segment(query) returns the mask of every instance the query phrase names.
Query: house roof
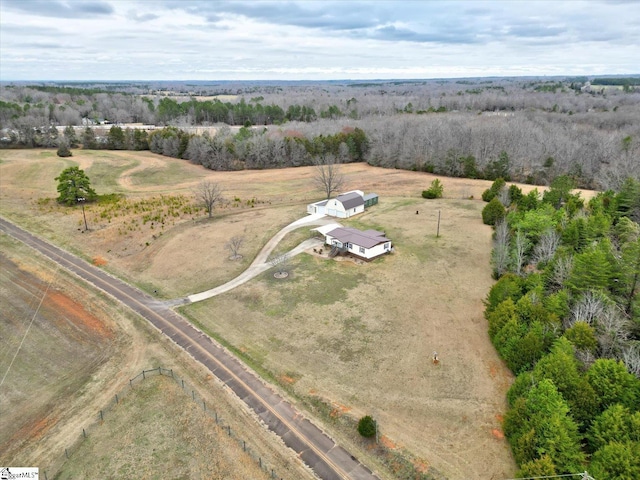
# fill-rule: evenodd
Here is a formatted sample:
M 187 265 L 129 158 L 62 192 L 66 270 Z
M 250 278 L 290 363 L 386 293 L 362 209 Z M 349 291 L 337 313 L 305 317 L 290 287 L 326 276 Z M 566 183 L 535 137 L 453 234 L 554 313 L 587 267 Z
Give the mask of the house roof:
M 336 197 L 336 200 L 341 202 L 345 209 L 346 210 L 357 207 L 357 206 L 364 205 L 364 200 L 362 196 L 358 193 L 354 192 L 349 192 L 351 193 L 342 194 Z
M 378 196 L 378 194 L 374 193 L 368 193 L 370 194 L 366 194 L 363 198 L 365 201 L 373 198 L 377 198 Z
M 325 225 L 324 225 L 310 230 L 314 231 L 318 231 L 318 232 L 326 237 L 327 233 L 337 228 L 339 228 L 342 226 L 338 223 L 332 223 Z
M 389 242 L 390 241 L 383 232 L 372 230 L 361 231 L 357 229 L 348 227 L 339 227 L 328 232 L 325 234 L 333 237 L 343 243 L 349 243 L 366 248 L 371 248 L 381 243 Z

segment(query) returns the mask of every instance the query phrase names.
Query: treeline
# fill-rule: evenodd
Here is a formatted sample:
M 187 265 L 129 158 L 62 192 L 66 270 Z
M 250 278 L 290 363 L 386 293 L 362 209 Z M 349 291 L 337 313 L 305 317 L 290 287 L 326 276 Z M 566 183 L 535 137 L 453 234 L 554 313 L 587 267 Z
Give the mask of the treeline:
M 296 136 L 311 141 L 320 135 L 333 135 L 346 127 L 362 129 L 368 140 L 366 154 L 356 156 L 374 165 L 431 172 L 441 175 L 493 179 L 499 176 L 521 182 L 547 184 L 558 175 L 571 174 L 580 187 L 601 189 L 618 188 L 627 176 L 640 177 L 640 92 L 606 89 L 597 93 L 582 92 L 583 79 L 532 80 L 504 79 L 351 84 L 259 85 L 240 84 L 237 88 L 225 87 L 224 91 L 238 96 L 228 101 L 192 96 L 221 90 L 219 86 L 198 86 L 198 92 L 190 92 L 184 84 L 160 95 L 103 92 L 100 85 L 51 87 L 3 86 L 0 92 L 0 147 L 56 147 L 53 125 L 92 125 L 107 119 L 118 126 L 128 121 L 171 126 L 188 130 L 196 125 L 263 126 L 267 123 L 266 129 L 252 128 L 250 138 L 238 139 L 229 133 L 200 141 L 194 157 L 199 163 L 217 168 L 238 168 L 243 165 L 276 166 L 295 166 L 308 162 Z M 131 85 L 132 91 L 140 92 L 142 85 Z M 98 146 L 108 145 L 97 135 Z M 222 151 L 219 143 L 234 147 Z M 334 148 L 333 155 L 346 157 Z M 168 92 L 185 96 L 165 96 Z
M 482 197 L 489 202 L 483 212 L 483 221 L 495 225 L 493 259 L 494 273 L 499 279 L 490 292 L 485 303 L 490 337 L 501 356 L 517 377 L 508 394 L 509 409 L 504 420 L 504 430 L 520 469 L 518 478 L 571 474 L 587 471 L 595 478 L 609 480 L 640 478 L 640 262 L 640 181 L 627 178 L 619 192 L 605 191 L 587 202 L 571 192 L 575 184 L 569 177 L 557 177 L 542 196 L 535 190 L 526 195 L 500 178 Z
M 596 78 L 590 83 L 593 85 L 624 86 L 640 86 L 640 78 L 636 77 L 619 77 L 615 78 Z
M 98 136 L 93 128 L 87 127 L 79 134 L 71 127 L 66 127 L 60 136 L 56 129 L 43 133 L 38 142 L 48 141 L 51 147 L 64 144 L 71 148 L 76 148 L 81 145 L 86 149 L 137 150 L 150 150 L 155 153 L 176 158 L 182 158 L 215 170 L 265 169 L 309 165 L 319 161 L 327 161 L 345 163 L 364 161 L 368 148 L 368 140 L 364 132 L 358 128 L 345 127 L 340 132 L 333 134 L 320 134 L 309 138 L 294 130 L 269 132 L 265 129 L 241 127 L 234 135 L 228 127 L 223 127 L 213 134 L 195 135 L 174 127 L 167 127 L 149 132 L 138 129 L 124 129 L 118 126 L 112 126 L 105 134 Z
M 424 116 L 404 115 L 391 122 L 382 118 L 359 123 L 370 139 L 368 162 L 377 166 L 425 171 L 447 176 L 494 179 L 498 176 L 525 183 L 546 185 L 557 176 L 567 174 L 572 176 L 582 188 L 603 189 L 618 188 L 626 177 L 640 178 L 640 118 L 636 119 L 636 113 L 609 112 L 593 116 L 589 114 L 577 115 L 558 115 L 546 112 L 517 112 L 510 114 L 487 114 L 450 113 Z
M 242 127 L 235 136 L 227 129 L 222 129 L 213 135 L 192 135 L 173 127 L 167 127 L 161 130 L 153 132 L 149 137 L 149 147 L 152 152 L 177 158 L 183 158 L 211 169 L 218 170 L 261 169 L 309 165 L 319 160 L 328 161 L 346 163 L 363 161 L 368 149 L 367 137 L 360 128 L 344 128 L 339 133 L 324 135 L 320 134 L 312 138 L 306 137 L 295 131 L 285 132 L 278 131 L 271 133 L 264 130 Z
M 286 111 L 276 104 L 264 105 L 260 101 L 265 97 L 257 97 L 247 103 L 243 97 L 238 103 L 224 102 L 216 99 L 203 101 L 193 98 L 188 101 L 179 102 L 166 96 L 160 100 L 157 107 L 157 117 L 160 123 L 166 124 L 188 118 L 191 123 L 198 125 L 209 125 L 219 123 L 226 123 L 230 125 L 246 126 L 257 125 L 280 125 L 288 121 L 314 122 L 318 117 L 314 108 L 306 105 L 289 105 Z M 342 115 L 337 106 L 333 105 L 318 114 L 323 118 L 336 118 Z M 153 104 L 149 103 L 149 107 L 153 109 Z

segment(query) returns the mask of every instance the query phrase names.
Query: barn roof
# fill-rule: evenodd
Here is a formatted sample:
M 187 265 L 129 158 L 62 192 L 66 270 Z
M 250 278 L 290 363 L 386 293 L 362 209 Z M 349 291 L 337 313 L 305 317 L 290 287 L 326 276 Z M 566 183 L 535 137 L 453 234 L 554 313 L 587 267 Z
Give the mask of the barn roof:
M 346 210 L 357 207 L 364 204 L 364 199 L 359 193 L 355 192 L 350 192 L 345 194 L 342 194 L 336 197 L 336 200 L 340 201 Z
M 339 227 L 328 232 L 325 234 L 333 237 L 343 243 L 349 243 L 366 248 L 371 248 L 379 244 L 391 241 L 389 240 L 383 232 L 372 230 L 361 231 L 357 229 L 348 227 Z

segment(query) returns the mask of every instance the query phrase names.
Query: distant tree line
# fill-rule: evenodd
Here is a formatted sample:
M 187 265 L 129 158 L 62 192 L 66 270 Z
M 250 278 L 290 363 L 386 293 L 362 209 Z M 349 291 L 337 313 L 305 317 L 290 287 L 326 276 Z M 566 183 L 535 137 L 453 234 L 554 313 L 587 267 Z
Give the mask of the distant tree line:
M 268 168 L 309 164 L 310 157 L 319 154 L 309 144 L 319 137 L 334 136 L 345 128 L 360 129 L 366 138 L 367 149 L 357 153 L 346 141 L 342 151 L 334 146 L 328 149 L 334 156 L 353 161 L 365 161 L 378 166 L 432 172 L 441 175 L 491 179 L 500 178 L 545 185 L 558 175 L 570 174 L 582 188 L 619 188 L 626 176 L 640 177 L 640 90 L 581 91 L 587 77 L 548 80 L 520 79 L 343 83 L 288 85 L 240 84 L 236 87 L 169 85 L 159 95 L 150 85 L 120 84 L 57 86 L 6 85 L 0 91 L 0 145 L 7 147 L 57 147 L 60 140 L 54 126 L 93 126 L 106 120 L 124 130 L 124 142 L 96 134 L 94 147 L 145 149 L 143 138 L 134 139 L 121 124 L 139 122 L 185 130 L 198 125 L 221 126 L 215 135 L 178 144 L 166 130 L 149 147 L 153 151 L 188 159 L 215 169 Z M 235 99 L 202 97 L 220 91 L 236 95 Z M 232 134 L 224 125 L 246 128 Z
M 542 195 L 535 190 L 526 195 L 500 178 L 483 196 L 488 203 L 483 214 L 484 221 L 495 225 L 493 257 L 494 274 L 499 278 L 485 301 L 490 338 L 501 356 L 517 377 L 508 394 L 509 409 L 504 420 L 504 430 L 520 468 L 517 477 L 560 475 L 588 471 L 595 479 L 640 479 L 640 224 L 640 180 L 626 179 L 618 192 L 606 191 L 586 202 L 571 190 L 576 186 L 569 176 L 555 178 L 549 190 Z
M 276 131 L 272 133 L 265 129 L 241 127 L 235 135 L 227 128 L 223 128 L 213 135 L 191 135 L 180 129 L 173 127 L 166 128 L 152 132 L 149 136 L 149 147 L 152 152 L 187 160 L 215 170 L 262 169 L 309 165 L 313 164 L 315 159 L 324 159 L 328 157 L 341 163 L 359 162 L 364 161 L 368 148 L 368 138 L 361 129 L 346 127 L 336 134 L 319 135 L 309 138 L 295 131 Z

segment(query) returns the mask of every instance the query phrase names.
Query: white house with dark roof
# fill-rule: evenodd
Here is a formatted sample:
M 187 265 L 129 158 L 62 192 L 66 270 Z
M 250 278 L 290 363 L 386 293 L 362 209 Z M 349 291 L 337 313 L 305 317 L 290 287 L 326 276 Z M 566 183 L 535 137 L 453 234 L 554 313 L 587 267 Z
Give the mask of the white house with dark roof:
M 380 232 L 375 230 L 368 230 L 362 231 L 354 228 L 337 226 L 337 224 L 332 224 L 315 229 L 325 236 L 325 244 L 332 246 L 332 253 L 348 253 L 364 259 L 369 260 L 392 251 L 392 244 L 390 239 L 386 237 L 384 232 Z
M 348 218 L 354 215 L 364 212 L 365 206 L 369 206 L 377 203 L 378 196 L 375 194 L 370 194 L 365 196 L 363 191 L 355 190 L 338 195 L 336 198 L 320 201 L 307 206 L 307 213 L 312 214 L 322 214 L 342 218 Z

